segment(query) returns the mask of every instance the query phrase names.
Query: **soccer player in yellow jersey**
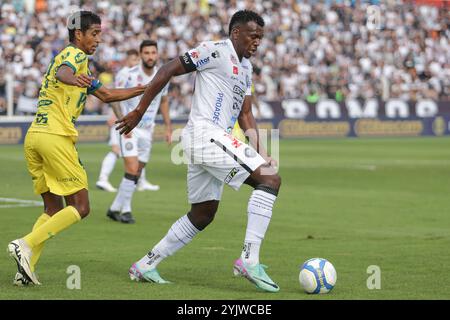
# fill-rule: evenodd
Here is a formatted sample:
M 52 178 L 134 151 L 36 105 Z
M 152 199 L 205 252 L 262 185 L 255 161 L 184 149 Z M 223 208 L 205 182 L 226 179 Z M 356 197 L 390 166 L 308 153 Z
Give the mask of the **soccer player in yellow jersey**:
M 101 40 L 101 18 L 90 11 L 80 11 L 71 15 L 68 20 L 68 26 L 70 44 L 54 57 L 43 79 L 39 95 L 38 108 L 35 119 L 31 125 L 25 138 L 24 147 L 28 170 L 32 177 L 35 193 L 42 196 L 44 203 L 44 211 L 34 224 L 32 232 L 8 244 L 8 252 L 15 260 L 18 270 L 14 282 L 17 285 L 32 283 L 40 284 L 34 272 L 35 266 L 41 254 L 45 241 L 89 215 L 90 208 L 89 204 L 87 175 L 80 161 L 75 145 L 78 133 L 75 127 L 76 120 L 82 111 L 88 94 L 93 94 L 104 102 L 122 101 L 140 95 L 144 92 L 145 86 L 123 89 L 108 89 L 92 77 L 88 67 L 88 56 L 94 53 Z

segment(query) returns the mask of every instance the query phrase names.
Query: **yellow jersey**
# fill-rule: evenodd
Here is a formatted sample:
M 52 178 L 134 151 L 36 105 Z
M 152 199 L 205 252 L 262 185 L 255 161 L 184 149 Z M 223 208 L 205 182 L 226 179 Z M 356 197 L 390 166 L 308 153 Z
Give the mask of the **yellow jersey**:
M 88 57 L 82 50 L 70 44 L 57 55 L 52 60 L 42 81 L 39 96 L 36 116 L 29 129 L 30 132 L 42 132 L 66 136 L 79 136 L 75 126 L 75 121 L 81 113 L 84 107 L 86 101 L 87 95 L 92 93 L 102 85 L 98 80 L 93 80 L 90 88 L 83 88 L 62 83 L 56 79 L 56 74 L 59 68 L 63 65 L 69 66 L 74 71 L 74 75 L 86 74 L 91 75 L 88 66 Z

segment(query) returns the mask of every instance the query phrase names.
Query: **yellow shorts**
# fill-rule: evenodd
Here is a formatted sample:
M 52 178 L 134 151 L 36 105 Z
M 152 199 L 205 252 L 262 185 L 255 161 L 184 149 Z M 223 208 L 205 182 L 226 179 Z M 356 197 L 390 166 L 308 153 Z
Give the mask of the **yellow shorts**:
M 34 186 L 34 191 L 37 195 L 49 191 L 54 194 L 62 196 L 71 195 L 82 189 L 88 189 L 87 175 L 79 159 L 78 153 L 75 147 L 73 137 L 37 132 L 28 132 L 25 138 L 24 144 L 24 148 L 28 171 L 31 174 Z

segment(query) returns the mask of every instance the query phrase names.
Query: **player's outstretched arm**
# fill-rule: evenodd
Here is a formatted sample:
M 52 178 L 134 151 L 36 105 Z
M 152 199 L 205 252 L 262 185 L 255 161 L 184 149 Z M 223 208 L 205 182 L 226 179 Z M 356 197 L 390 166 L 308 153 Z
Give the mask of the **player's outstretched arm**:
M 74 73 L 73 69 L 67 65 L 64 65 L 64 64 L 59 67 L 57 72 L 55 76 L 58 81 L 60 81 L 65 84 L 70 85 L 76 86 L 84 88 L 90 87 L 92 82 L 93 78 L 86 74 L 81 74 L 77 76 Z
M 256 121 L 253 115 L 252 110 L 252 96 L 246 94 L 243 104 L 242 109 L 239 115 L 238 120 L 239 124 L 241 128 L 249 139 L 250 144 L 254 147 L 261 156 L 272 166 L 276 166 L 276 161 L 269 156 L 266 150 L 260 140 Z
M 110 89 L 102 86 L 100 88 L 93 92 L 93 96 L 94 95 L 102 101 L 106 103 L 121 101 L 129 99 L 142 94 L 145 90 L 147 86 L 139 86 L 131 88 Z
M 163 89 L 173 76 L 176 76 L 192 72 L 185 69 L 179 58 L 175 58 L 161 67 L 156 74 L 152 81 L 148 84 L 143 96 L 138 105 L 134 110 L 130 112 L 124 117 L 115 122 L 119 124 L 116 130 L 120 130 L 120 134 L 127 134 L 137 125 L 150 104 L 159 92 Z
M 160 108 L 161 112 L 165 125 L 166 131 L 165 138 L 167 143 L 171 145 L 171 139 L 172 131 L 170 115 L 169 110 L 169 103 L 168 98 L 167 96 L 163 96 L 161 100 Z

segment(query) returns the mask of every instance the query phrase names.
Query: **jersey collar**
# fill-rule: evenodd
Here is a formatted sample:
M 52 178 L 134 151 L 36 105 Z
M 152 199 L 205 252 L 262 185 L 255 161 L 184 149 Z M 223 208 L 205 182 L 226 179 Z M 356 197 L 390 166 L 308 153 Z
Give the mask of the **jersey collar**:
M 153 68 L 153 73 L 149 76 L 144 72 L 142 62 L 139 65 L 139 69 L 140 73 L 146 77 L 153 78 L 155 75 L 157 71 L 156 64 Z
M 240 60 L 239 62 L 239 58 L 235 49 L 233 45 L 233 44 L 230 39 L 228 39 L 226 40 L 228 44 L 232 51 L 232 53 L 235 57 L 236 58 L 238 63 L 239 63 L 240 66 L 241 62 Z

